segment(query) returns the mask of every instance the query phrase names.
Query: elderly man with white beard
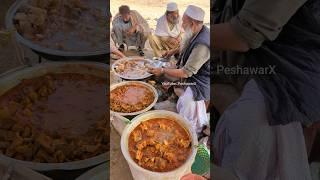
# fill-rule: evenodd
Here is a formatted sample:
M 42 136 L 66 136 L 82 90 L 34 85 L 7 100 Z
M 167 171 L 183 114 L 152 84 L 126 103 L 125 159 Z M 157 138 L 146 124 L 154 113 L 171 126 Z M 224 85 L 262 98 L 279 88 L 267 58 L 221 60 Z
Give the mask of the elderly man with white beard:
M 189 5 L 184 14 L 182 20 L 183 20 L 182 25 L 185 31 L 180 48 L 180 56 L 176 65 L 177 67 L 173 69 L 169 68 L 150 68 L 150 72 L 158 76 L 163 75 L 180 79 L 180 84 L 183 90 L 182 93 L 176 93 L 179 97 L 177 104 L 177 109 L 178 113 L 190 121 L 190 122 L 197 133 L 201 132 L 204 126 L 208 124 L 208 119 L 206 113 L 206 108 L 205 101 L 210 100 L 210 61 L 209 63 L 210 55 L 210 31 L 203 23 L 205 12 L 200 8 L 193 5 Z M 179 92 L 176 88 L 174 92 Z
M 154 52 L 154 56 L 158 57 L 162 57 L 165 51 L 166 51 L 179 48 L 180 40 L 181 42 L 182 26 L 182 20 L 180 16 L 179 15 L 178 5 L 176 3 L 172 2 L 167 4 L 166 14 L 162 16 L 158 19 L 155 32 L 154 35 L 150 35 L 149 38 L 149 43 Z

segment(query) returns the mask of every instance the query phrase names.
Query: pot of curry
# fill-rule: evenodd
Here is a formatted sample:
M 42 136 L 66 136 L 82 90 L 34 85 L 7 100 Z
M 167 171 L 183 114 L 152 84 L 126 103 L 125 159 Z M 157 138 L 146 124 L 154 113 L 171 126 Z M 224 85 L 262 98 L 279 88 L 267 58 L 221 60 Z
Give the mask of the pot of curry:
M 136 115 L 141 114 L 150 110 L 156 103 L 158 99 L 158 95 L 156 89 L 151 85 L 147 83 L 140 81 L 126 81 L 115 84 L 110 85 L 110 112 L 115 113 L 122 116 L 132 116 Z
M 107 161 L 107 154 L 109 150 L 109 133 L 106 112 L 106 75 L 108 71 L 108 66 L 104 64 L 91 62 L 50 62 L 30 67 L 22 67 L 7 73 L 0 75 L 0 160 L 28 167 L 32 169 L 40 171 L 63 170 L 76 170 L 91 167 Z
M 162 110 L 154 110 L 142 114 L 134 118 L 128 126 L 124 130 L 121 137 L 121 149 L 124 156 L 129 165 L 133 178 L 137 180 L 179 180 L 184 175 L 191 172 L 191 167 L 196 155 L 198 142 L 196 134 L 189 123 L 189 122 L 179 115 L 173 112 Z

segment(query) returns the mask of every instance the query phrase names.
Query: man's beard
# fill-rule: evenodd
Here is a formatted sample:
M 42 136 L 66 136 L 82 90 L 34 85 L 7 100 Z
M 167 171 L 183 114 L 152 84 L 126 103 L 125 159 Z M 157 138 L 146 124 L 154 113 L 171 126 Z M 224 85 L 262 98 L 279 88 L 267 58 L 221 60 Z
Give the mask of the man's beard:
M 193 30 L 192 32 L 191 28 L 187 28 L 186 27 L 185 32 L 182 38 L 180 45 L 180 52 L 184 52 L 184 50 L 188 47 L 190 42 L 193 37 Z
M 172 24 L 177 25 L 179 22 L 179 17 L 173 17 L 172 20 Z
M 177 25 L 178 24 L 180 19 L 178 18 L 180 17 L 168 17 L 167 20 L 170 24 Z

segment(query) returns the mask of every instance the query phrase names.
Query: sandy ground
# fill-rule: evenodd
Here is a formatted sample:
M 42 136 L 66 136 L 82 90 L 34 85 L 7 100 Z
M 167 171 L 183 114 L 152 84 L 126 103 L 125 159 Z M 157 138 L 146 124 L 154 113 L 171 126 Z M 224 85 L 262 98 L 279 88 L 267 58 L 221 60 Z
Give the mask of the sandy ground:
M 111 0 L 110 3 L 111 4 L 110 9 L 113 16 L 118 12 L 118 10 L 119 6 L 124 5 L 128 5 L 131 9 L 136 10 L 147 20 L 149 24 L 152 29 L 155 29 L 157 19 L 163 15 L 165 13 L 166 9 L 166 4 L 172 1 L 164 0 Z M 205 24 L 209 24 L 210 20 L 210 1 L 208 0 L 200 0 L 196 1 L 192 0 L 174 0 L 178 5 L 180 13 L 181 16 L 185 10 L 187 6 L 192 4 L 201 7 L 206 12 L 205 16 L 205 20 L 204 22 Z

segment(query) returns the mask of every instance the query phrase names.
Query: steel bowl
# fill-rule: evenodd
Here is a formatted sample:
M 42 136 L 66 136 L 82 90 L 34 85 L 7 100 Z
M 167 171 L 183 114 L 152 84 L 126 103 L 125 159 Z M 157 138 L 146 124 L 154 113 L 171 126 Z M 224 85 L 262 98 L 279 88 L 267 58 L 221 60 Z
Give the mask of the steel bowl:
M 124 86 L 127 85 L 138 84 L 143 86 L 147 88 L 151 91 L 153 92 L 154 98 L 153 102 L 147 107 L 144 109 L 136 112 L 126 113 L 121 112 L 117 112 L 110 110 L 111 113 L 115 113 L 122 116 L 133 116 L 149 111 L 156 103 L 158 99 L 158 94 L 156 89 L 151 85 L 147 83 L 139 81 L 125 81 L 115 84 L 111 85 L 110 90 L 110 94 L 111 92 L 111 91 L 118 87 Z
M 48 73 L 71 73 L 88 74 L 92 75 L 106 79 L 106 75 L 108 71 L 108 66 L 104 64 L 100 63 L 92 62 L 47 62 L 32 67 L 24 66 L 15 69 L 0 75 L 0 96 L 6 92 L 20 83 L 22 79 L 27 79 L 36 77 L 44 75 Z M 42 163 L 26 161 L 19 160 L 0 154 L 0 163 L 2 161 L 20 165 L 31 168 L 31 169 L 41 171 L 64 170 L 76 170 L 91 167 L 102 163 L 108 161 L 107 152 L 100 155 L 90 158 L 82 160 L 70 162 L 60 163 Z
M 38 44 L 24 37 L 17 32 L 15 34 L 16 40 L 32 50 L 41 56 L 47 58 L 51 60 L 68 60 L 72 59 L 87 60 L 92 60 L 99 59 L 100 62 L 104 57 L 106 61 L 110 52 L 109 46 L 107 40 L 105 47 L 100 49 L 88 50 L 84 49 L 80 51 L 71 51 L 61 50 L 45 47 Z M 5 20 L 6 29 L 10 30 L 15 29 L 13 20 L 16 13 L 22 5 L 28 3 L 28 0 L 18 0 L 11 6 L 7 12 Z M 107 6 L 104 0 L 96 0 L 94 1 L 89 1 L 91 6 L 99 8 L 106 14 Z M 74 46 L 78 46 L 77 41 L 73 42 Z

